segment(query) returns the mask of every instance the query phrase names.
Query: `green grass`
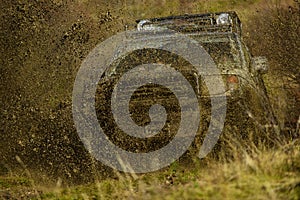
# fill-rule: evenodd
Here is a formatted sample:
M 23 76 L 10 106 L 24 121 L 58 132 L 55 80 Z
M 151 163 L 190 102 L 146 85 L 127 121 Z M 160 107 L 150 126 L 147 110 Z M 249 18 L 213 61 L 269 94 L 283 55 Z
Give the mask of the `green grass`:
M 39 185 L 36 188 L 32 187 L 31 181 L 26 178 L 20 177 L 0 177 L 1 190 L 7 190 L 12 192 L 12 195 L 18 191 L 36 191 L 34 198 L 47 199 L 140 199 L 237 199 L 260 199 L 264 200 L 275 199 L 291 199 L 295 200 L 300 198 L 300 144 L 294 142 L 273 150 L 263 150 L 241 155 L 242 159 L 224 163 L 212 160 L 195 161 L 192 166 L 184 166 L 177 163 L 173 164 L 167 169 L 152 173 L 141 175 L 116 173 L 116 178 L 110 178 L 85 185 L 71 186 L 62 186 L 59 184 L 56 186 Z
M 1 177 L 0 182 L 0 187 L 3 188 L 9 188 L 17 186 L 15 185 L 22 186 L 30 186 L 31 182 L 29 179 L 22 177 Z

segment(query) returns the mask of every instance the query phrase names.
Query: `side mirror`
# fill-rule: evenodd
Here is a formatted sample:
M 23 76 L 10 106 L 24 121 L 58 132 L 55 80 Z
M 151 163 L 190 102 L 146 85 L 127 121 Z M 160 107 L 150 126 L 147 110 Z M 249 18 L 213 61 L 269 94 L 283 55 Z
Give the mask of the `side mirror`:
M 253 57 L 252 60 L 252 65 L 254 70 L 264 74 L 265 73 L 267 73 L 269 66 L 269 64 L 267 58 L 264 56 L 256 56 L 258 57 Z

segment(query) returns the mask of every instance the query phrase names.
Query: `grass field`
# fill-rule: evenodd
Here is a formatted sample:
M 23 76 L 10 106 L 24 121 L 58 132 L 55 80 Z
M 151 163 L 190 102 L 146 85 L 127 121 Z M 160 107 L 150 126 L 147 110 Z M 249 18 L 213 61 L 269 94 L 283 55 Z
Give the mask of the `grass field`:
M 219 162 L 212 160 L 195 161 L 187 165 L 183 164 L 173 163 L 169 168 L 153 173 L 141 175 L 131 174 L 122 174 L 115 171 L 115 177 L 104 180 L 99 180 L 89 184 L 70 186 L 61 185 L 60 181 L 52 185 L 45 185 L 37 183 L 25 176 L 10 176 L 0 177 L 0 186 L 2 198 L 22 199 L 20 198 L 46 199 L 150 199 L 253 199 L 270 200 L 268 199 L 296 200 L 300 198 L 300 145 L 299 140 L 295 141 L 284 145 L 277 149 L 261 150 L 256 149 L 250 154 L 245 153 L 241 155 L 241 159 L 228 162 Z

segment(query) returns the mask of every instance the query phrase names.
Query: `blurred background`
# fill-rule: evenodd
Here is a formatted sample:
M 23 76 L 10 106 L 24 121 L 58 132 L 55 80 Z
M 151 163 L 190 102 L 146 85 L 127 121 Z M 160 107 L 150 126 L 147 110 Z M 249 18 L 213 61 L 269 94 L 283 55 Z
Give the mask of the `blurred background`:
M 72 105 L 71 99 L 74 80 L 81 63 L 90 51 L 98 44 L 114 34 L 125 30 L 126 25 L 135 24 L 136 19 L 174 15 L 210 12 L 228 11 L 233 10 L 237 12 L 243 24 L 243 34 L 244 40 L 253 55 L 266 55 L 271 65 L 269 71 L 264 78 L 273 108 L 283 130 L 282 134 L 287 134 L 294 138 L 300 135 L 296 130 L 300 112 L 300 51 L 299 26 L 300 4 L 298 0 L 234 0 L 230 1 L 220 0 L 115 0 L 108 1 L 100 0 L 39 0 L 7 1 L 1 0 L 0 5 L 0 87 L 0 175 L 11 173 L 23 173 L 24 168 L 29 169 L 31 174 L 37 174 L 37 178 L 44 179 L 51 177 L 61 177 L 72 182 L 90 182 L 100 171 L 103 176 L 110 176 L 110 170 L 105 169 L 93 160 L 89 155 L 78 138 L 73 122 L 71 109 Z

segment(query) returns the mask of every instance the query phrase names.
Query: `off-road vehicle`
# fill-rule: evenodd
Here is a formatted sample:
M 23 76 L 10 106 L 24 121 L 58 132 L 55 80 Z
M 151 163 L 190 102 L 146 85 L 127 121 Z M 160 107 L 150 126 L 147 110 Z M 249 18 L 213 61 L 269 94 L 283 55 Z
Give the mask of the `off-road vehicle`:
M 226 96 L 227 100 L 226 110 L 227 108 L 224 131 L 226 135 L 235 132 L 244 137 L 248 137 L 249 134 L 268 131 L 276 122 L 270 106 L 269 101 L 263 81 L 262 74 L 267 71 L 267 60 L 263 57 L 252 57 L 242 40 L 240 20 L 235 12 L 224 12 L 222 13 L 215 13 L 177 16 L 139 20 L 136 26 L 137 34 L 141 33 L 138 38 L 147 39 L 148 36 L 147 31 L 157 32 L 157 37 L 168 37 L 164 31 L 171 30 L 189 37 L 198 42 L 208 53 L 215 63 L 220 73 L 225 85 L 225 92 L 219 95 Z M 149 124 L 151 120 L 149 116 L 149 109 L 151 105 L 159 103 L 165 108 L 168 113 L 166 123 L 160 133 L 150 138 L 145 139 L 133 137 L 124 133 L 116 124 L 112 114 L 110 104 L 114 87 L 123 74 L 139 65 L 150 63 L 159 63 L 168 64 L 177 71 L 183 74 L 186 79 L 190 82 L 197 96 L 201 110 L 201 116 L 198 133 L 201 142 L 206 133 L 211 121 L 211 98 L 213 98 L 209 93 L 206 85 L 201 76 L 189 62 L 178 55 L 174 53 L 159 49 L 145 48 L 131 52 L 119 59 L 107 69 L 98 85 L 96 100 L 96 105 L 99 122 L 104 131 L 112 141 L 124 149 L 135 152 L 144 152 L 156 150 L 167 144 L 172 138 L 178 129 L 178 125 L 180 122 L 180 107 L 173 93 L 168 88 L 155 84 L 148 84 L 141 87 L 132 94 L 129 108 L 131 116 L 135 123 L 141 126 Z M 157 72 L 157 77 L 162 76 L 161 72 Z M 177 84 L 176 80 L 171 80 L 175 86 Z M 128 85 L 129 89 L 133 85 Z M 135 81 L 130 81 L 131 84 Z

